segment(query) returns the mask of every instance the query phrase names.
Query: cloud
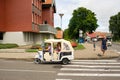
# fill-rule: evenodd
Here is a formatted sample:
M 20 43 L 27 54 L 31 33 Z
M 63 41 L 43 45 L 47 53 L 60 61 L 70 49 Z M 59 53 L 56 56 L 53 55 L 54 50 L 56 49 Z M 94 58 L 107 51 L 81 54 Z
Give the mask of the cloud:
M 80 7 L 86 7 L 86 8 L 91 10 L 91 11 L 95 13 L 98 20 L 98 24 L 99 26 L 97 30 L 98 31 L 107 31 L 108 33 L 109 27 L 108 29 L 110 16 L 112 16 L 116 14 L 120 11 L 120 7 L 119 6 L 120 0 L 56 0 L 56 4 L 57 12 L 55 15 L 55 26 L 58 25 L 56 26 L 60 26 L 60 18 L 58 14 L 60 13 L 64 13 L 63 20 L 63 29 L 64 29 L 68 28 L 69 21 L 72 16 L 73 10 L 74 10 Z

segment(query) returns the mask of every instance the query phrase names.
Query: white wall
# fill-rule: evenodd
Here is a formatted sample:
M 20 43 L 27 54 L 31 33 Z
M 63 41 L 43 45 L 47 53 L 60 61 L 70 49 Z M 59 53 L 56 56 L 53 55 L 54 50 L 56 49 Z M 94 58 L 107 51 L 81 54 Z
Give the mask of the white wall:
M 37 33 L 23 32 L 5 32 L 3 36 L 3 40 L 1 41 L 0 42 L 1 43 L 15 43 L 19 45 L 26 45 L 35 43 L 36 44 L 43 44 L 41 43 L 45 40 L 43 39 L 53 39 L 54 37 L 54 35 L 52 34 L 43 34 Z
M 43 33 L 45 34 L 34 34 L 34 38 L 35 44 L 42 44 L 42 42 L 46 39 L 54 39 L 54 35 L 52 34 L 47 34 Z
M 5 33 L 4 34 L 3 41 L 1 42 L 6 43 L 15 43 L 19 45 L 23 45 L 30 44 L 30 41 L 25 41 L 25 36 L 23 32 L 7 32 Z M 32 41 L 31 42 L 32 44 Z

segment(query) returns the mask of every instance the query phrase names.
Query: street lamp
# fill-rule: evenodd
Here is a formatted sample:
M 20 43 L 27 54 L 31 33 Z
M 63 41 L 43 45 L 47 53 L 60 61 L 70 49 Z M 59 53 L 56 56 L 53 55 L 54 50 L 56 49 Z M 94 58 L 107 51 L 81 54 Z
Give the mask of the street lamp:
M 59 14 L 59 15 L 61 19 L 61 31 L 62 29 L 62 18 L 64 14 L 62 13 Z

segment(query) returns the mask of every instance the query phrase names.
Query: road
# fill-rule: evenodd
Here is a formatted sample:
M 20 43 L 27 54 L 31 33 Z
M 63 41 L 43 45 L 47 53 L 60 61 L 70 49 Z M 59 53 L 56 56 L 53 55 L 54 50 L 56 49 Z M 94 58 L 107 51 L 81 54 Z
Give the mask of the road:
M 109 50 L 113 50 L 117 52 L 120 52 L 120 44 L 114 43 L 113 42 L 111 47 L 109 47 Z
M 75 60 L 71 62 L 72 63 L 67 65 L 57 64 L 59 63 L 53 64 L 49 63 L 43 64 L 35 64 L 32 62 L 23 61 L 9 60 L 2 60 L 1 58 L 0 63 L 0 80 L 119 80 L 120 78 L 120 60 L 113 59 L 111 60 L 107 59 L 109 60 Z
M 59 69 L 60 64 L 49 64 L 51 63 L 47 64 L 35 64 L 32 62 L 23 61 L 9 60 L 0 60 L 0 80 L 55 80 L 56 75 L 58 72 L 60 68 Z

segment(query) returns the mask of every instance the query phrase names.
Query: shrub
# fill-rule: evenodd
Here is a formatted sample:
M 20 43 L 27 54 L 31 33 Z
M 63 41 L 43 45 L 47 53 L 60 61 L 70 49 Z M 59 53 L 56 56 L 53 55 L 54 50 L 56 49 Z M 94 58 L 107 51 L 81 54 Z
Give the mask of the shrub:
M 34 45 L 30 48 L 33 49 L 37 49 L 41 48 L 39 44 L 35 44 L 37 45 Z
M 77 43 L 72 41 L 71 43 L 72 47 L 77 47 L 78 44 Z

